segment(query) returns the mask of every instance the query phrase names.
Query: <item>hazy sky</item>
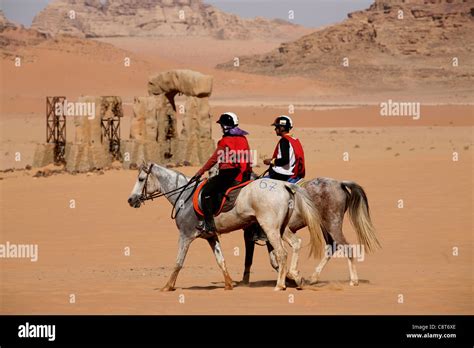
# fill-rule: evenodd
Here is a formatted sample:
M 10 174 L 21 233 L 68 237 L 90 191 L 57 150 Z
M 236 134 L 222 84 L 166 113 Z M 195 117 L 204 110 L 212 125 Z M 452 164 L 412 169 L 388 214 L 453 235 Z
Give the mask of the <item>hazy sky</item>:
M 367 8 L 374 0 L 204 0 L 204 2 L 211 4 L 223 10 L 246 18 L 258 16 L 270 18 L 280 18 L 288 20 L 288 15 L 290 10 L 294 11 L 294 18 L 293 22 L 311 27 L 316 27 L 338 22 L 346 18 L 348 12 Z M 26 26 L 30 26 L 33 18 L 36 14 L 48 4 L 51 0 L 0 0 L 1 7 L 7 17 L 14 22 L 20 23 Z

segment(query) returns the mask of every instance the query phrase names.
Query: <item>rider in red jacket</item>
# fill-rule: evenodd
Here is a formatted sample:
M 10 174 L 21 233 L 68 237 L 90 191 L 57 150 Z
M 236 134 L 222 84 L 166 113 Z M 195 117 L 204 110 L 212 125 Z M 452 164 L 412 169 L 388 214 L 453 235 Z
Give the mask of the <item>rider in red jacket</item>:
M 251 171 L 250 150 L 246 137 L 248 133 L 238 127 L 239 122 L 236 114 L 231 112 L 227 112 L 222 114 L 217 122 L 221 125 L 223 136 L 217 144 L 217 148 L 210 158 L 196 174 L 194 178 L 200 178 L 207 171 L 211 169 L 214 165 L 218 163 L 219 169 L 219 174 L 209 179 L 202 191 L 202 205 L 204 216 L 204 221 L 199 222 L 198 229 L 205 232 L 215 232 L 216 229 L 213 216 L 215 207 L 220 203 L 222 193 L 232 186 L 249 179 Z
M 289 116 L 282 115 L 276 118 L 272 126 L 274 126 L 276 134 L 281 137 L 274 151 L 272 158 L 263 160 L 265 165 L 270 165 L 269 172 L 269 177 L 273 179 L 292 182 L 296 182 L 305 177 L 305 164 L 304 153 L 300 140 L 292 136 L 289 132 L 293 127 L 293 122 Z

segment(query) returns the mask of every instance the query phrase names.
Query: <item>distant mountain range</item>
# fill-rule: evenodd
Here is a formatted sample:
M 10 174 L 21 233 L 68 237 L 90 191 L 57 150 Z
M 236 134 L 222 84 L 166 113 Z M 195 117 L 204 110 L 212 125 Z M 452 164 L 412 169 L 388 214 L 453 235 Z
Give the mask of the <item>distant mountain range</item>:
M 266 38 L 284 40 L 295 39 L 311 31 L 306 28 L 281 20 L 271 20 L 262 18 L 248 19 L 243 19 L 238 16 L 224 12 L 199 0 L 116 0 L 112 1 L 98 0 L 54 0 L 35 17 L 32 24 L 32 28 L 51 35 L 65 34 L 85 38 L 111 37 L 160 36 L 203 36 L 221 39 L 237 39 L 248 40 L 254 38 Z
M 267 54 L 241 57 L 239 66 L 235 67 L 233 61 L 218 65 L 218 68 L 260 74 L 290 76 L 298 75 L 317 79 L 328 85 L 353 87 L 377 90 L 381 89 L 401 89 L 414 87 L 418 85 L 425 86 L 446 88 L 446 93 L 450 93 L 450 87 L 454 86 L 472 91 L 474 78 L 474 2 L 463 0 L 376 0 L 367 10 L 350 13 L 345 21 L 322 29 L 288 43 L 284 43 L 277 49 Z

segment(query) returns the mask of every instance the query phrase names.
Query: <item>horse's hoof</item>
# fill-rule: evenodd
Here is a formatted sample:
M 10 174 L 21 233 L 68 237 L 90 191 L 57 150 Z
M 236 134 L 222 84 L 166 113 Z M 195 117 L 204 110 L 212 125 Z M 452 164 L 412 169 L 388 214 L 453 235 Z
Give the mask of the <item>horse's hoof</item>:
M 233 286 L 231 285 L 226 285 L 225 288 L 225 290 L 233 290 Z
M 274 289 L 274 291 L 285 291 L 286 289 L 286 287 L 284 286 L 276 286 Z
M 359 285 L 359 281 L 357 280 L 353 280 L 355 281 L 351 280 L 350 282 L 350 286 L 358 286 Z
M 175 288 L 173 287 L 166 286 L 164 287 L 159 291 L 166 292 L 175 291 Z
M 306 284 L 306 282 L 304 278 L 302 277 L 298 279 L 296 288 L 298 289 L 296 290 L 302 290 Z
M 314 285 L 318 283 L 319 280 L 317 276 L 312 276 L 310 280 L 310 285 Z
M 250 282 L 247 280 L 243 280 L 239 282 L 238 285 L 239 286 L 248 287 L 250 286 Z

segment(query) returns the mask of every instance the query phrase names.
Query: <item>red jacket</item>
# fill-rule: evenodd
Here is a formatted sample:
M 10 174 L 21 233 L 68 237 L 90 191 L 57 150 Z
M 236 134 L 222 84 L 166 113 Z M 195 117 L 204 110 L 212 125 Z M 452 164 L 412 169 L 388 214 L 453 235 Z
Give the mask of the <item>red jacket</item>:
M 293 149 L 295 157 L 294 169 L 291 178 L 305 178 L 305 164 L 304 153 L 303 148 L 299 139 L 295 138 L 288 134 L 281 136 L 288 140 Z M 273 154 L 273 158 L 276 159 L 278 154 L 279 146 L 279 142 L 275 149 Z
M 198 172 L 201 175 L 212 168 L 217 162 L 219 165 L 219 170 L 238 168 L 240 169 L 239 175 L 235 179 L 242 182 L 243 174 L 251 171 L 251 156 L 249 145 L 246 136 L 235 136 L 225 135 L 218 141 L 217 148 L 210 158 Z

